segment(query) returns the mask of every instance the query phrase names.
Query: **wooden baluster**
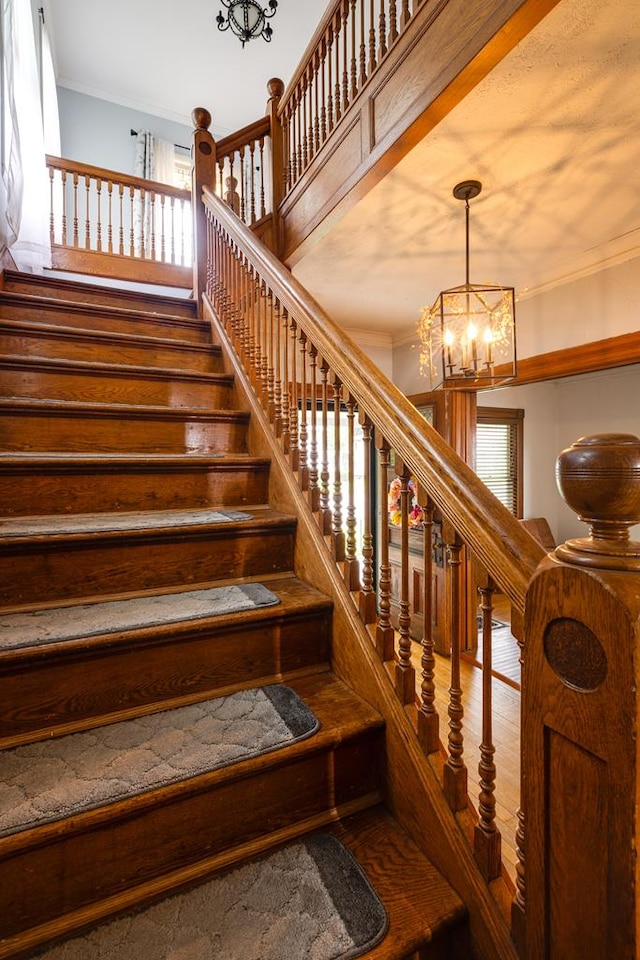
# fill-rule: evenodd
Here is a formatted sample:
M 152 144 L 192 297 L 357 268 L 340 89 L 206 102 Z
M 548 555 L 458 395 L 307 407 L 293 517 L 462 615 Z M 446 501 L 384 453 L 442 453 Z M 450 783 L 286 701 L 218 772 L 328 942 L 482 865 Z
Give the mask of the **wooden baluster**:
M 113 223 L 112 206 L 113 182 L 109 179 L 107 183 L 108 201 L 108 231 L 107 235 L 108 253 L 113 255 Z
M 265 196 L 264 160 L 264 137 L 261 137 L 259 141 L 259 158 L 260 188 L 260 217 L 263 218 L 266 216 Z M 274 209 L 272 202 L 272 211 L 275 212 Z M 252 192 L 253 190 L 253 178 L 252 180 Z
M 224 198 L 224 169 L 225 157 L 219 157 L 217 161 L 217 173 L 218 187 L 216 191 L 221 198 Z
M 79 238 L 78 193 L 78 185 L 79 179 L 77 173 L 73 173 L 73 246 L 77 248 L 79 245 Z
M 390 0 L 389 13 L 389 38 L 388 45 L 390 48 L 398 37 L 397 26 L 397 15 L 396 0 Z
M 165 207 L 166 195 L 161 193 L 160 198 L 160 258 L 162 262 L 166 262 L 166 244 L 165 221 Z
M 306 170 L 309 160 L 309 153 L 307 117 L 308 89 L 308 77 L 306 68 L 300 81 L 302 85 L 301 100 L 301 124 L 302 146 L 302 170 Z
M 185 220 L 185 200 L 181 198 L 180 202 L 181 214 L 181 223 L 183 228 L 181 231 L 181 247 L 180 262 L 182 265 L 186 265 L 185 245 L 185 240 L 186 232 L 184 228 Z
M 424 629 L 422 644 L 421 669 L 422 675 L 420 705 L 418 712 L 418 737 L 425 753 L 430 754 L 439 751 L 439 717 L 435 707 L 435 666 L 433 625 L 433 525 L 434 507 L 429 497 L 418 499 L 426 501 L 423 507 L 423 542 L 424 572 L 423 595 Z
M 281 338 L 282 322 L 280 301 L 276 297 L 274 307 L 274 326 L 275 348 L 275 372 L 274 395 L 275 410 L 274 415 L 274 431 L 276 437 L 282 437 L 283 421 L 283 410 L 282 405 L 283 399 L 281 365 Z
M 483 653 L 482 664 L 483 684 L 482 725 L 482 742 L 480 746 L 480 761 L 478 766 L 480 791 L 478 800 L 479 812 L 479 819 L 474 831 L 474 850 L 475 856 L 484 877 L 489 882 L 501 875 L 501 837 L 495 821 L 495 795 L 496 768 L 494 761 L 495 749 L 493 744 L 492 713 L 492 616 L 493 609 L 492 598 L 494 591 L 494 584 L 489 577 L 487 583 L 479 587 L 482 600 L 482 619 Z
M 264 322 L 264 313 L 263 309 L 264 301 L 263 293 L 264 289 L 264 282 L 257 275 L 255 292 L 256 304 L 255 350 L 254 354 L 256 391 L 261 400 L 264 398 L 265 384 L 263 377 L 263 344 Z
M 462 544 L 457 537 L 447 547 L 449 557 L 451 609 L 451 680 L 448 711 L 449 720 L 448 755 L 443 771 L 443 785 L 445 794 L 452 810 L 457 811 L 465 808 L 467 803 L 467 770 L 463 760 L 464 743 L 462 734 L 464 711 L 462 703 L 462 692 L 460 684 L 460 610 L 462 601 L 460 585 L 460 572 Z
M 327 65 L 327 95 L 326 99 L 327 105 L 327 132 L 330 133 L 334 127 L 333 104 L 332 56 L 333 46 L 333 24 L 331 23 L 328 27 Z
M 248 373 L 251 382 L 255 390 L 255 366 L 254 362 L 255 352 L 255 325 L 256 297 L 255 293 L 257 280 L 253 267 L 250 263 L 248 266 L 248 284 L 247 288 L 248 302 L 247 325 L 245 344 L 245 368 Z
M 377 68 L 376 51 L 376 42 L 375 19 L 374 0 L 370 0 L 369 27 L 369 51 L 368 74 L 370 77 Z
M 311 374 L 310 401 L 311 424 L 309 450 L 309 500 L 312 511 L 317 512 L 320 506 L 320 490 L 319 486 L 317 430 L 317 348 L 311 343 L 309 349 Z
M 340 53 L 340 41 L 341 21 L 340 10 L 338 10 L 335 16 L 334 23 L 335 49 L 335 83 L 334 108 L 335 122 L 337 124 L 341 117 L 341 95 L 340 72 L 340 65 L 339 61 Z
M 289 422 L 290 449 L 289 453 L 291 468 L 296 474 L 300 467 L 299 434 L 298 378 L 297 365 L 297 322 L 290 317 L 290 332 L 291 340 L 290 363 L 291 368 L 290 373 L 290 404 L 289 411 L 290 415 Z
M 359 59 L 359 85 L 361 90 L 367 80 L 366 70 L 366 37 L 365 14 L 365 0 L 360 0 L 360 36 Z
M 282 431 L 283 449 L 286 455 L 290 449 L 290 411 L 291 401 L 290 392 L 289 363 L 289 333 L 288 314 L 286 308 L 282 307 L 282 336 L 283 354 L 282 375 L 284 379 L 283 385 L 284 387 L 282 397 Z
M 246 153 L 246 146 L 237 151 L 239 155 L 240 175 L 240 193 L 238 214 L 241 220 L 245 223 L 247 222 L 246 217 L 247 210 L 246 193 L 245 187 L 246 183 L 245 171 Z M 250 153 L 250 164 L 253 175 L 253 144 L 252 142 Z M 253 189 L 251 189 L 251 198 L 253 198 Z M 254 207 L 254 218 L 255 220 L 255 205 Z M 254 220 L 249 221 L 253 224 Z
M 399 634 L 398 659 L 395 665 L 395 687 L 402 704 L 414 703 L 415 698 L 415 671 L 411 663 L 411 640 L 410 631 L 411 621 L 409 591 L 409 509 L 410 492 L 409 487 L 410 473 L 404 464 L 399 473 L 401 484 L 400 496 L 401 518 L 401 574 L 398 623 Z
M 305 156 L 306 142 L 303 118 L 304 92 L 299 82 L 298 87 L 298 96 L 296 117 L 297 121 L 298 162 L 297 175 L 297 179 L 301 176 L 305 168 L 304 160 Z
M 376 599 L 374 587 L 373 544 L 372 502 L 371 504 L 372 490 L 371 461 L 373 429 L 371 421 L 361 410 L 359 416 L 363 437 L 363 449 L 364 477 L 363 492 L 364 500 L 362 553 L 363 557 L 362 576 L 362 582 L 359 599 L 359 610 L 361 618 L 365 624 L 374 623 L 376 618 Z
M 307 399 L 308 395 L 307 382 L 307 337 L 301 329 L 299 335 L 301 362 L 301 382 L 300 407 L 299 454 L 300 490 L 307 491 L 309 486 L 309 474 L 307 448 L 308 434 L 308 426 Z
M 170 199 L 170 262 L 175 265 L 176 259 L 175 238 L 176 234 L 175 221 L 175 197 L 171 196 Z
M 400 20 L 400 27 L 401 33 L 405 29 L 411 17 L 411 14 L 409 6 L 409 0 L 402 0 L 402 10 Z
M 89 175 L 84 175 L 85 187 L 85 249 L 91 249 L 91 244 L 90 212 L 90 197 L 91 179 Z
M 130 185 L 129 192 L 129 199 L 130 231 L 129 229 L 130 237 L 130 241 L 129 245 L 130 249 L 130 256 L 135 258 L 135 247 L 134 224 L 134 208 L 135 188 Z
M 124 256 L 124 215 L 123 211 L 124 199 L 124 184 L 120 183 L 118 185 L 119 209 L 119 246 L 118 251 L 120 256 Z
M 63 245 L 67 245 L 67 170 L 62 170 L 62 184 L 61 188 L 62 192 L 62 233 L 61 242 Z
M 54 206 L 54 174 L 55 172 L 53 167 L 49 166 L 48 168 L 50 183 L 50 211 L 49 224 L 50 244 L 53 248 L 55 241 L 55 229 Z
M 348 73 L 349 57 L 348 49 L 349 37 L 348 24 L 347 24 L 349 9 L 349 0 L 343 0 L 341 13 L 342 15 L 342 35 L 343 39 L 342 62 L 343 69 L 342 76 L 342 112 L 346 114 L 349 104 L 349 71 Z
M 266 342 L 267 344 L 265 351 L 267 366 L 267 406 L 266 410 L 268 418 L 271 423 L 275 423 L 275 413 L 276 409 L 275 396 L 274 338 L 274 313 L 273 294 L 271 288 L 267 288 L 266 302 L 267 320 Z
M 351 88 L 350 92 L 351 100 L 354 100 L 357 95 L 357 65 L 358 61 L 357 54 L 356 31 L 357 25 L 356 0 L 350 0 L 351 37 Z
M 102 252 L 102 234 L 101 211 L 102 178 L 97 178 L 96 181 L 97 203 L 97 230 L 96 234 L 97 242 L 96 248 L 98 252 Z
M 156 211 L 155 207 L 156 203 L 156 196 L 155 191 L 151 191 L 150 196 L 150 216 L 149 220 L 150 230 L 150 259 L 154 261 L 157 259 L 156 252 Z
M 354 430 L 356 402 L 350 392 L 346 401 L 348 432 L 347 442 L 348 462 L 347 472 L 348 476 L 348 491 L 346 519 L 345 560 L 344 569 L 345 581 L 350 592 L 360 590 L 360 570 L 357 555 L 356 530 L 357 526 L 355 496 L 355 434 Z
M 320 139 L 323 144 L 327 136 L 327 106 L 326 83 L 327 57 L 327 42 L 324 36 L 321 42 L 320 51 L 321 62 L 320 66 L 321 76 L 321 104 L 320 127 Z
M 390 448 L 388 442 L 382 438 L 377 444 L 379 452 L 379 509 L 382 520 L 381 524 L 379 582 L 379 603 L 378 622 L 376 628 L 376 649 L 382 661 L 386 662 L 394 659 L 394 649 L 395 635 L 391 620 L 391 568 L 389 560 L 389 528 L 387 520 L 388 514 L 388 475 L 390 460 Z
M 314 56 L 314 82 L 313 86 L 314 96 L 314 125 L 313 132 L 314 154 L 319 150 L 321 142 L 320 137 L 320 108 L 319 104 L 320 76 L 321 65 L 319 52 L 317 50 Z
M 322 406 L 322 453 L 320 479 L 320 526 L 323 534 L 329 534 L 331 530 L 331 518 L 329 481 L 330 477 L 329 466 L 328 439 L 328 422 L 329 394 L 328 376 L 329 368 L 327 362 L 323 359 L 320 366 L 321 374 Z
M 296 90 L 294 90 L 292 94 L 290 102 L 291 106 L 291 147 L 290 160 L 291 172 L 290 181 L 292 187 L 297 181 L 297 113 Z
M 269 337 L 269 311 L 268 286 L 264 280 L 261 285 L 262 317 L 262 348 L 261 375 L 263 406 L 268 412 L 269 402 L 269 359 L 270 353 L 269 348 L 270 344 Z
M 387 53 L 386 38 L 386 23 L 385 4 L 386 0 L 380 0 L 379 30 L 378 35 L 379 39 L 378 54 L 378 59 L 380 62 Z
M 342 382 L 336 373 L 333 380 L 334 432 L 334 453 L 332 517 L 331 540 L 331 545 L 333 557 L 336 563 L 341 563 L 345 558 L 345 537 L 342 527 L 342 489 L 341 466 L 341 416 Z
M 511 908 L 511 927 L 513 939 L 521 951 L 524 947 L 525 937 L 526 895 L 525 872 L 525 816 L 521 806 L 517 811 L 517 825 L 515 835 L 516 861 L 515 893 Z

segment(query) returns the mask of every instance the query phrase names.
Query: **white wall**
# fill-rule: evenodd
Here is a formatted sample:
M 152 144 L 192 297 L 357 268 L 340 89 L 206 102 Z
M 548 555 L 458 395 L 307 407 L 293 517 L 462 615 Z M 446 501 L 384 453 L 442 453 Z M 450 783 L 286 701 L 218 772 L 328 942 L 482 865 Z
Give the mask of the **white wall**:
M 62 157 L 71 159 L 119 172 L 134 174 L 135 138 L 131 136 L 130 130 L 148 129 L 157 137 L 190 148 L 192 131 L 188 126 L 153 116 L 103 100 L 73 91 L 63 87 L 58 87 Z

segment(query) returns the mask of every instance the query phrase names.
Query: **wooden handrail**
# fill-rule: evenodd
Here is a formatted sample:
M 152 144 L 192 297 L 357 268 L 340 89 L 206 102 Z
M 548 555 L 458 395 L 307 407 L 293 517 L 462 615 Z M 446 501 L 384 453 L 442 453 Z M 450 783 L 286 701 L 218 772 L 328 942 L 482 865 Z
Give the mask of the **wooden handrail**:
M 436 504 L 477 556 L 490 575 L 506 594 L 518 611 L 523 612 L 526 589 L 535 569 L 545 554 L 540 546 L 427 422 L 392 382 L 388 380 L 364 353 L 331 319 L 283 265 L 228 209 L 212 192 L 205 189 L 203 199 L 234 243 L 239 246 L 263 278 L 267 280 L 282 303 L 340 377 L 342 384 L 352 394 L 419 482 L 423 484 Z
M 174 197 L 187 201 L 191 200 L 191 194 L 189 190 L 178 188 L 169 184 L 150 180 L 84 163 L 78 161 L 47 155 L 46 160 L 47 167 L 72 173 L 118 184 L 123 184 L 147 191 Z
M 218 158 L 228 155 L 255 140 L 269 136 L 270 132 L 270 122 L 268 116 L 264 116 L 216 142 L 216 151 Z

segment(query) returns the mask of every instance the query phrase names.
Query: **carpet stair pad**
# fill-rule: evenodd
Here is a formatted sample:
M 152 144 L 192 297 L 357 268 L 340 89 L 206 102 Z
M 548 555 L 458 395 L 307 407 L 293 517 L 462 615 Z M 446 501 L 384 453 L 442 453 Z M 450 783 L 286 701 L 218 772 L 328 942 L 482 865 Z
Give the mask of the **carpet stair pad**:
M 0 652 L 128 631 L 152 626 L 233 614 L 280 604 L 280 597 L 260 583 L 244 583 L 214 588 L 96 603 L 47 608 L 27 612 L 0 614 Z
M 0 836 L 6 836 L 193 777 L 277 749 L 314 734 L 320 726 L 314 714 L 289 686 L 275 684 L 269 686 L 240 691 L 231 695 L 104 726 L 52 740 L 29 744 L 0 752 Z
M 5 520 L 0 523 L 0 530 L 3 538 L 64 534 L 143 530 L 173 526 L 185 526 L 236 522 L 252 519 L 253 514 L 242 511 L 225 509 L 221 510 L 200 509 L 194 510 L 143 511 L 100 514 L 70 514 L 62 516 L 50 516 L 39 518 L 22 518 Z
M 162 960 L 169 958 L 188 960 L 342 960 L 361 956 L 384 937 L 388 922 L 385 908 L 350 851 L 332 834 L 321 833 L 293 843 L 258 860 L 241 865 L 186 892 L 172 896 L 141 911 L 122 916 L 38 954 L 41 960 Z

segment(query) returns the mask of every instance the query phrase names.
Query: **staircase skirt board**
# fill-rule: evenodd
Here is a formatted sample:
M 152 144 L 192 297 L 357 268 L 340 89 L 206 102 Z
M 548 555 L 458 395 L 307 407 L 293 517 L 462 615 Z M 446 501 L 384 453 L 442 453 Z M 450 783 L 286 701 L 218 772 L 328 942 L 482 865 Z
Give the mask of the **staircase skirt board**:
M 3 704 L 3 718 L 0 727 L 0 747 L 78 729 L 113 718 L 146 712 L 153 703 L 161 706 L 229 692 L 248 684 L 273 681 L 327 669 L 329 657 L 331 606 L 328 599 L 294 578 L 261 581 L 278 596 L 279 604 L 225 616 L 188 620 L 51 644 L 42 643 L 12 650 L 0 649 L 0 700 Z
M 374 758 L 380 749 L 381 722 L 373 711 L 366 712 L 342 684 L 330 677 L 321 675 L 290 684 L 319 721 L 320 729 L 313 737 L 297 741 L 285 748 L 206 773 L 52 823 L 0 839 L 0 871 L 3 877 L 0 905 L 4 937 L 43 923 L 67 912 L 71 904 L 77 908 L 154 878 L 168 870 L 184 866 L 260 836 L 267 822 L 271 831 L 283 829 L 298 820 L 328 814 L 334 807 L 365 797 L 376 798 L 378 786 Z
M 166 407 L 73 403 L 61 401 L 15 400 L 0 400 L 1 427 L 0 434 L 0 448 L 6 451 L 19 451 L 130 452 L 183 453 L 246 452 L 247 415 L 239 412 Z
M 135 510 L 204 508 L 214 502 L 221 507 L 263 503 L 267 496 L 269 460 L 242 455 L 193 455 L 188 456 L 156 455 L 76 455 L 69 453 L 54 455 L 0 454 L 0 509 L 5 516 L 25 516 L 31 514 L 36 503 L 43 514 L 85 513 Z

